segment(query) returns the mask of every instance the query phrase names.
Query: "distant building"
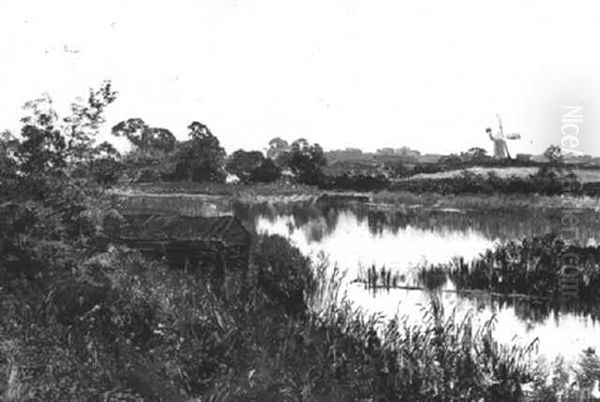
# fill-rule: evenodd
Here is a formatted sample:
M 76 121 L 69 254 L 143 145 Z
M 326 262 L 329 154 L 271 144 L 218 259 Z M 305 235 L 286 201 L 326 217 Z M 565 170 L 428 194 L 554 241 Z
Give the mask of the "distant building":
M 376 151 L 376 155 L 385 156 L 393 156 L 412 157 L 416 157 L 420 155 L 420 151 L 414 150 L 406 146 L 399 148 L 393 148 L 389 147 L 381 148 Z
M 414 150 L 408 147 L 404 146 L 399 149 L 396 150 L 396 154 L 405 157 L 417 157 L 421 155 L 420 151 Z
M 395 150 L 394 149 L 389 147 L 385 147 L 385 148 L 378 149 L 376 152 L 376 154 L 381 155 L 390 156 L 395 154 Z
M 421 155 L 417 157 L 418 161 L 421 163 L 437 163 L 441 159 L 443 155 L 439 154 L 424 154 L 426 155 Z

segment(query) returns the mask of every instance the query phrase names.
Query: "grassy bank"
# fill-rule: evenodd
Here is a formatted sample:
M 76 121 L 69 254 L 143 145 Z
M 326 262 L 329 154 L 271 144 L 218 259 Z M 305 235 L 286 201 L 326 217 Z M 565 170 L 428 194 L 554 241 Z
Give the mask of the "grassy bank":
M 486 210 L 490 211 L 497 210 L 547 209 L 595 209 L 600 208 L 600 199 L 588 196 L 578 197 L 566 195 L 559 195 L 551 196 L 535 194 L 460 194 L 416 193 L 405 191 L 383 191 L 372 195 L 371 199 L 374 205 L 386 206 L 417 206 L 440 209 L 449 208 L 464 210 Z
M 198 194 L 222 196 L 238 197 L 245 194 L 252 195 L 287 195 L 310 194 L 320 194 L 318 187 L 299 184 L 274 183 L 232 184 L 234 183 L 188 182 L 179 182 L 128 183 L 119 185 L 115 187 L 115 191 L 128 191 L 134 193 L 169 194 Z
M 493 321 L 475 329 L 470 319 L 459 321 L 452 313 L 446 314 L 435 298 L 424 312 L 422 324 L 408 327 L 401 318 L 385 324 L 375 317 L 366 317 L 356 312 L 346 303 L 334 303 L 335 278 L 326 278 L 324 266 L 307 272 L 308 262 L 281 238 L 257 238 L 248 283 L 237 282 L 220 296 L 188 275 L 170 270 L 131 251 L 116 249 L 98 255 L 59 282 L 25 283 L 13 279 L 2 294 L 0 394 L 13 401 L 35 400 L 88 401 L 154 400 L 159 401 L 226 400 L 269 401 L 292 400 L 516 400 L 522 395 L 521 384 L 535 379 L 529 359 L 530 350 L 505 347 L 495 342 L 492 336 Z
M 584 209 L 595 210 L 600 209 L 600 198 L 586 196 L 523 194 L 456 194 L 418 193 L 406 191 L 385 191 L 363 193 L 348 191 L 326 191 L 310 186 L 274 185 L 247 185 L 227 184 L 190 186 L 190 188 L 153 185 L 130 185 L 118 187 L 112 190 L 113 194 L 127 197 L 155 199 L 159 202 L 167 203 L 171 200 L 177 200 L 189 207 L 203 203 L 218 203 L 226 208 L 232 201 L 244 204 L 276 204 L 299 203 L 322 201 L 345 202 L 363 202 L 375 209 L 415 208 L 440 210 L 453 209 L 467 211 L 479 210 L 484 211 L 509 211 L 535 209 Z

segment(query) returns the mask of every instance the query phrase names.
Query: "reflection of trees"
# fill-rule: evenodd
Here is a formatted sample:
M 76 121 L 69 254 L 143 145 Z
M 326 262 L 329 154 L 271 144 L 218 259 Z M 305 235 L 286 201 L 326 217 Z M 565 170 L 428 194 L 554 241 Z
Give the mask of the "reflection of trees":
M 499 239 L 504 240 L 521 238 L 551 232 L 558 233 L 565 228 L 561 223 L 561 214 L 556 212 L 542 212 L 533 210 L 508 212 L 504 211 L 496 211 L 492 213 L 484 211 L 453 212 L 434 210 L 413 209 L 402 211 L 384 211 L 373 209 L 357 208 L 348 208 L 354 212 L 359 222 L 367 220 L 369 228 L 373 234 L 380 234 L 385 228 L 393 233 L 408 226 L 414 227 L 422 230 L 435 231 L 447 230 L 464 231 L 474 230 L 491 239 Z M 578 239 L 583 242 L 590 238 L 596 237 L 600 226 L 593 218 L 593 211 L 582 211 L 579 219 L 578 234 Z
M 526 324 L 540 324 L 551 316 L 558 326 L 561 314 L 570 314 L 582 316 L 589 316 L 595 323 L 600 317 L 600 306 L 593 304 L 585 303 L 573 300 L 569 301 L 565 301 L 549 299 L 541 299 L 526 298 L 507 296 L 492 296 L 492 298 L 494 304 L 501 310 L 507 308 L 513 308 L 517 317 Z
M 540 323 L 547 319 L 552 313 L 557 320 L 558 316 L 558 311 L 552 308 L 552 304 L 547 300 L 532 300 L 514 299 L 506 303 L 506 304 L 513 307 L 516 315 L 520 320 L 526 323 Z
M 253 203 L 233 202 L 232 209 L 235 216 L 242 221 L 249 230 L 256 232 L 255 224 L 258 217 L 265 219 L 272 223 L 283 217 L 291 217 L 290 230 L 296 230 L 304 228 L 308 228 L 311 233 L 308 240 L 320 241 L 326 236 L 332 233 L 337 226 L 340 213 L 344 211 L 334 206 L 318 203 L 306 202 L 280 203 L 272 203 L 268 202 L 260 203 Z
M 260 216 L 274 223 L 280 216 L 291 216 L 296 230 L 304 227 L 312 221 L 324 220 L 325 226 L 323 236 L 330 234 L 335 230 L 341 213 L 353 215 L 359 223 L 366 222 L 371 233 L 376 235 L 388 230 L 394 234 L 408 226 L 430 231 L 476 231 L 491 239 L 516 239 L 551 232 L 559 233 L 564 228 L 560 220 L 562 216 L 560 211 L 523 210 L 513 211 L 470 211 L 464 212 L 427 209 L 385 209 L 360 202 L 347 202 L 335 200 L 322 200 L 316 203 L 310 202 L 276 203 L 255 203 L 251 204 L 233 203 L 234 214 L 252 229 L 256 217 Z M 577 232 L 580 241 L 596 237 L 600 227 L 593 211 L 580 211 Z

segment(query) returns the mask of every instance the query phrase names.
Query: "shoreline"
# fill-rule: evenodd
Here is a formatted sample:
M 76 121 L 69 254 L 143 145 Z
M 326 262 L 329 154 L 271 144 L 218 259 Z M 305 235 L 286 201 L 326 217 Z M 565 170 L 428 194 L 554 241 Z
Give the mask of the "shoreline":
M 595 210 L 600 214 L 600 198 L 585 196 L 578 197 L 567 195 L 550 196 L 534 194 L 461 194 L 417 193 L 402 191 L 365 192 L 320 190 L 315 187 L 302 186 L 240 185 L 224 185 L 201 188 L 185 191 L 165 191 L 158 186 L 121 186 L 109 190 L 110 195 L 120 197 L 135 197 L 165 199 L 180 199 L 193 202 L 223 203 L 238 202 L 246 204 L 277 203 L 315 203 L 321 201 L 346 202 L 361 202 L 375 208 L 393 208 L 404 207 L 454 211 L 485 210 L 506 210 L 535 208 L 556 209 Z

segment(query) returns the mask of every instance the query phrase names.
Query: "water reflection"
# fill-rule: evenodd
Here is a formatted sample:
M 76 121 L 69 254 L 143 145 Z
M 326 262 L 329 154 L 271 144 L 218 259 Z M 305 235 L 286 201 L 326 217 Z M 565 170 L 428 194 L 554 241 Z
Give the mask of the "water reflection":
M 383 210 L 362 204 L 320 204 L 262 205 L 238 209 L 237 214 L 258 232 L 283 235 L 291 240 L 303 253 L 314 256 L 321 252 L 326 253 L 332 263 L 347 271 L 345 287 L 348 297 L 358 307 L 370 312 L 379 312 L 389 317 L 398 314 L 416 322 L 422 319 L 422 307 L 428 303 L 427 291 L 403 289 L 373 292 L 366 290 L 362 284 L 351 283 L 360 271 L 372 266 L 385 267 L 395 273 L 408 285 L 413 284 L 418 267 L 425 263 L 437 264 L 447 262 L 457 256 L 469 261 L 491 246 L 498 240 L 521 238 L 560 228 L 560 214 L 556 211 L 545 213 L 540 212 L 484 214 L 478 213 L 406 210 Z M 590 346 L 600 348 L 600 327 L 594 317 L 600 316 L 600 309 L 589 306 L 558 304 L 540 300 L 493 296 L 483 292 L 467 293 L 457 292 L 451 282 L 443 286 L 442 298 L 446 311 L 456 310 L 458 316 L 475 311 L 477 321 L 482 323 L 494 315 L 497 321 L 496 336 L 502 342 L 527 344 L 539 337 L 539 352 L 551 358 L 560 353 L 568 359 L 575 359 L 583 349 Z M 599 232 L 595 218 L 590 220 L 580 230 L 580 243 L 596 237 Z
M 291 217 L 290 222 L 296 229 L 304 227 L 309 223 L 320 221 L 322 226 L 314 235 L 319 236 L 326 236 L 334 231 L 339 221 L 340 214 L 351 214 L 360 222 L 367 222 L 369 230 L 375 235 L 385 229 L 394 233 L 407 227 L 411 227 L 428 231 L 446 230 L 461 231 L 473 231 L 488 239 L 510 240 L 552 232 L 559 233 L 565 228 L 561 220 L 565 211 L 554 209 L 531 209 L 499 210 L 492 213 L 484 210 L 455 211 L 447 210 L 425 209 L 398 206 L 393 208 L 356 202 L 317 202 L 319 203 L 263 204 L 239 204 L 233 206 L 233 212 L 249 226 L 253 227 L 257 216 L 272 222 L 279 220 L 281 216 Z M 575 240 L 584 245 L 592 240 L 600 242 L 600 222 L 597 218 L 597 212 L 590 210 L 580 210 L 576 213 L 578 224 Z M 314 241 L 321 241 L 318 236 Z

